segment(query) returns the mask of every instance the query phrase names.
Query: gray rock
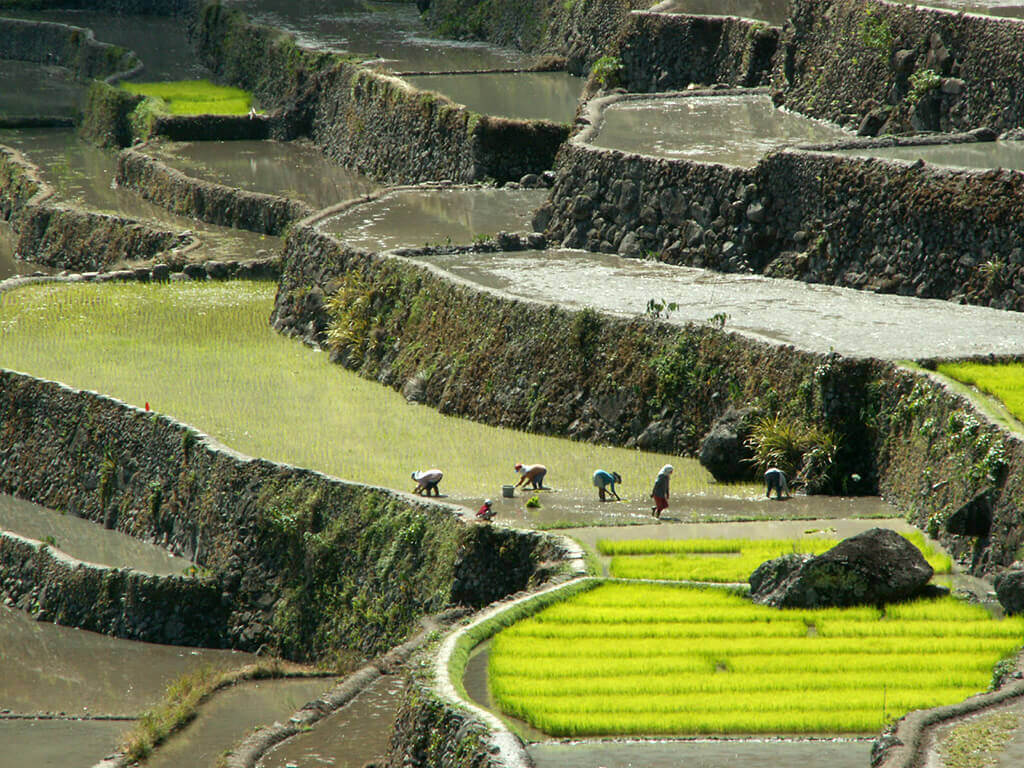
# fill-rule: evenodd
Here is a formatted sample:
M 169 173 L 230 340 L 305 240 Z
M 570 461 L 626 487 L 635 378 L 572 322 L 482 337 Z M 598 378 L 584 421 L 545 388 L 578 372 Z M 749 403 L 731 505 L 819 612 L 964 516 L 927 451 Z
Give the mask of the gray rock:
M 642 255 L 642 250 L 638 236 L 633 232 L 629 232 L 622 239 L 619 246 L 618 251 L 621 255 L 628 257 L 638 257 Z
M 1001 572 L 995 579 L 994 583 L 997 599 L 1009 616 L 1024 612 L 1024 569 L 1012 569 Z
M 994 499 L 994 491 L 990 489 L 977 495 L 954 512 L 947 521 L 945 527 L 947 532 L 957 535 L 987 537 L 990 531 L 992 520 L 992 510 Z
M 956 78 L 946 78 L 942 80 L 940 87 L 941 92 L 946 95 L 961 95 L 966 88 L 966 84 L 962 79 Z
M 817 557 L 809 557 L 801 564 L 791 555 L 761 564 L 750 577 L 751 597 L 755 603 L 780 607 L 798 607 L 809 608 L 831 606 L 874 605 L 905 600 L 921 594 L 933 574 L 933 570 L 916 547 L 891 529 L 875 528 L 843 541 L 827 552 Z
M 699 457 L 701 463 L 719 482 L 728 482 L 753 477 L 753 467 L 749 460 L 753 454 L 745 444 L 755 419 L 762 413 L 759 409 L 751 408 L 738 409 L 730 408 L 717 420 L 702 442 Z
M 151 279 L 156 282 L 161 282 L 169 280 L 171 272 L 169 266 L 165 264 L 156 264 L 152 267 L 151 274 Z
M 671 449 L 672 439 L 673 434 L 671 425 L 667 420 L 651 422 L 636 439 L 636 445 L 643 450 L 653 450 L 658 449 L 667 450 Z
M 757 203 L 751 203 L 746 210 L 746 216 L 749 221 L 756 224 L 762 224 L 766 219 L 766 215 L 763 204 Z

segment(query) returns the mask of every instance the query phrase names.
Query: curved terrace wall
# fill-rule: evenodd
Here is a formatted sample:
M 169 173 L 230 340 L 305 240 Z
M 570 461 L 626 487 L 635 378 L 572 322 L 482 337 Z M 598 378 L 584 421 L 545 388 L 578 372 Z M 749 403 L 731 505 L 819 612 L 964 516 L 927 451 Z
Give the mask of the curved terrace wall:
M 189 557 L 206 570 L 223 607 L 217 645 L 253 650 L 264 644 L 291 658 L 328 658 L 339 652 L 377 653 L 403 640 L 419 618 L 453 604 L 482 606 L 548 575 L 543 562 L 560 556 L 560 548 L 544 535 L 461 522 L 456 508 L 381 489 L 336 480 L 319 473 L 238 455 L 185 425 L 98 394 L 76 390 L 9 371 L 0 371 L 0 490 L 163 545 Z
M 124 75 L 141 67 L 142 63 L 133 52 L 118 46 L 96 40 L 92 30 L 58 23 L 3 18 L 0 22 L 0 50 L 4 58 L 65 67 L 71 70 L 79 79 L 106 78 L 117 75 Z
M 0 9 L 8 8 L 21 9 L 68 9 L 101 10 L 124 14 L 131 14 L 167 16 L 184 15 L 193 11 L 197 0 L 0 0 Z
M 544 121 L 525 121 L 479 115 L 435 93 L 419 91 L 396 78 L 365 70 L 351 58 L 301 49 L 290 35 L 249 23 L 242 13 L 214 5 L 203 8 L 197 31 L 196 44 L 206 64 L 223 79 L 253 92 L 266 107 L 284 110 L 281 138 L 307 135 L 334 161 L 379 179 L 398 182 L 447 179 L 463 183 L 488 178 L 502 183 L 550 168 L 559 145 L 568 137 L 568 127 Z
M 929 298 L 951 299 L 1008 310 L 1024 310 L 1024 172 L 955 170 L 920 164 L 787 149 L 769 153 L 752 169 L 675 159 L 666 159 L 602 149 L 589 144 L 592 127 L 577 134 L 560 152 L 551 196 L 534 221 L 552 241 L 571 247 L 636 256 L 651 254 L 667 262 L 731 272 L 750 271 L 770 275 Z M 626 97 L 612 96 L 590 102 L 589 113 L 596 125 L 605 106 Z M 967 135 L 951 138 L 964 142 L 978 137 Z

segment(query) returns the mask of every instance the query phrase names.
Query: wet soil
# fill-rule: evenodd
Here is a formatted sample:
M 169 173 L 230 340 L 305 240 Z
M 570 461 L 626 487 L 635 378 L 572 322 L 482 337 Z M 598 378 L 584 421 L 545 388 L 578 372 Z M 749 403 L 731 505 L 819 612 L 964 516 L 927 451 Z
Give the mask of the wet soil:
M 922 1 L 916 0 L 893 0 L 896 2 L 934 8 L 946 9 L 959 12 L 1000 17 L 1024 18 L 1024 5 L 1014 0 L 993 0 L 989 2 L 982 0 L 926 0 Z
M 387 753 L 392 728 L 404 687 L 402 676 L 388 676 L 379 679 L 337 712 L 321 721 L 310 731 L 295 736 L 275 748 L 258 762 L 257 768 L 313 768 L 329 764 L 338 768 L 359 768 Z
M 531 231 L 531 214 L 547 199 L 547 190 L 477 187 L 427 190 L 415 189 L 398 191 L 326 219 L 317 225 L 320 230 L 338 236 L 356 248 L 380 251 L 401 247 L 420 247 L 425 245 L 470 244 L 475 240 L 502 231 L 512 232 Z
M 953 731 L 963 728 L 984 728 L 993 718 L 1016 717 L 1019 723 L 1006 742 L 995 748 L 986 738 L 976 739 L 976 751 L 972 752 L 973 761 L 969 765 L 979 768 L 1018 768 L 1024 764 L 1024 701 L 1018 698 L 1005 705 L 986 709 L 969 717 L 955 719 L 930 730 L 924 738 L 922 768 L 963 768 L 969 763 L 946 761 Z
M 54 720 L 0 720 L 0 768 L 87 768 L 115 751 L 121 733 L 130 725 L 124 721 Z
M 167 684 L 183 674 L 204 665 L 211 665 L 219 669 L 237 668 L 255 660 L 254 655 L 230 651 L 179 647 L 135 642 L 33 620 L 27 613 L 0 605 L 0 709 L 18 713 L 63 713 L 70 716 L 136 715 L 159 700 Z
M 773 25 L 782 25 L 788 17 L 789 3 L 784 0 L 667 0 L 654 6 L 651 10 L 663 13 L 677 14 L 721 16 L 735 16 L 766 21 Z
M 286 720 L 298 709 L 333 686 L 335 681 L 331 678 L 288 680 L 266 680 L 241 683 L 219 692 L 202 707 L 194 721 L 164 744 L 146 763 L 147 768 L 214 768 L 224 752 L 239 742 L 256 727 Z
M 896 359 L 1020 353 L 1024 350 L 1024 317 L 1020 313 L 862 291 L 832 286 L 743 274 L 728 274 L 582 251 L 556 250 L 431 256 L 427 259 L 455 276 L 503 294 L 552 302 L 569 307 L 590 307 L 621 315 L 642 315 L 651 297 L 678 304 L 667 317 L 672 323 L 705 322 L 721 312 L 727 316 L 724 328 L 760 339 L 821 353 L 835 351 L 845 356 Z
M 775 108 L 767 95 L 747 96 L 718 96 L 659 98 L 619 102 L 611 105 L 604 111 L 593 145 L 600 147 L 673 159 L 682 159 L 752 168 L 767 151 L 784 146 L 810 142 L 820 143 L 851 138 L 850 134 L 836 126 Z
M 106 529 L 96 523 L 57 512 L 26 501 L 5 495 L 0 495 L 0 529 L 49 543 L 55 548 L 79 560 L 118 568 L 131 568 L 138 571 L 160 575 L 182 574 L 193 565 L 187 559 L 173 556 L 162 548 L 139 540 L 120 532 Z
M 254 192 L 281 196 L 303 201 L 317 208 L 324 208 L 370 193 L 380 188 L 377 183 L 358 172 L 333 164 L 308 141 L 299 140 L 291 142 L 265 141 L 235 141 L 169 142 L 156 144 L 147 149 L 147 153 L 192 177 Z
M 417 88 L 441 93 L 454 101 L 482 114 L 532 120 L 547 120 L 559 123 L 569 123 L 573 121 L 584 80 L 564 72 L 536 72 L 532 73 L 498 73 L 406 76 L 402 78 Z
M 999 168 L 1024 171 L 1024 141 L 994 141 L 956 144 L 887 147 L 855 150 L 844 150 L 835 154 L 900 160 L 915 162 L 920 159 L 927 163 L 942 166 L 976 169 L 986 169 Z
M 0 118 L 52 117 L 73 117 L 84 101 L 86 85 L 75 80 L 71 72 L 61 67 L 8 60 L 0 58 Z M 32 83 L 33 87 L 25 88 L 24 83 Z
M 321 50 L 352 53 L 370 58 L 377 67 L 398 72 L 437 72 L 517 68 L 528 66 L 531 59 L 520 52 L 485 43 L 459 41 L 437 38 L 424 26 L 414 3 L 364 2 L 360 0 L 225 0 L 224 5 L 244 11 L 256 22 L 278 27 L 294 34 L 300 45 Z

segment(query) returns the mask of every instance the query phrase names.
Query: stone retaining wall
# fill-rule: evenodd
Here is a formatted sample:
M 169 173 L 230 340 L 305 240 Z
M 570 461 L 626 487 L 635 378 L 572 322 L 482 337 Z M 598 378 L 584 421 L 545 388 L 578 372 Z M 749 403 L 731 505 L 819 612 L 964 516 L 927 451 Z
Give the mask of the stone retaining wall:
M 118 46 L 96 40 L 92 31 L 84 28 L 55 23 L 4 18 L 0 23 L 0 51 L 3 58 L 67 67 L 80 79 L 105 78 L 126 73 L 143 65 L 133 52 Z
M 8 8 L 19 9 L 76 9 L 109 11 L 115 13 L 166 16 L 186 15 L 193 12 L 196 0 L 0 0 L 0 9 Z
M 275 30 L 250 24 L 242 13 L 208 5 L 201 14 L 196 41 L 206 64 L 223 79 L 253 92 L 265 106 L 285 112 L 277 138 L 308 135 L 331 159 L 379 179 L 397 182 L 447 179 L 464 183 L 489 178 L 499 182 L 519 179 L 527 173 L 537 173 L 551 167 L 556 150 L 568 135 L 568 127 L 543 121 L 521 121 L 479 115 L 435 93 L 419 91 L 396 78 L 366 70 L 345 57 L 298 48 L 292 37 Z
M 36 619 L 140 641 L 193 646 L 217 646 L 222 644 L 226 612 L 217 584 L 179 576 L 159 576 L 80 562 L 37 542 L 6 532 L 0 532 L 0 598 L 18 608 L 31 612 Z
M 569 246 L 639 257 L 649 255 L 667 262 L 731 272 L 749 272 L 920 297 L 949 299 L 1010 310 L 1024 310 L 1024 172 L 955 170 L 915 163 L 870 159 L 793 150 L 772 152 L 751 169 L 679 160 L 669 160 L 595 148 L 587 143 L 593 131 L 588 128 L 568 143 L 560 154 L 551 196 L 534 220 L 551 240 Z M 622 97 L 611 97 L 592 102 L 588 112 L 596 124 L 602 107 Z M 960 135 L 946 140 L 975 141 L 978 135 Z
M 0 490 L 168 547 L 208 570 L 226 607 L 218 644 L 252 651 L 264 644 L 290 658 L 328 658 L 347 649 L 373 655 L 406 638 L 418 619 L 455 603 L 478 607 L 544 578 L 551 572 L 543 562 L 560 556 L 560 547 L 545 535 L 461 522 L 457 508 L 408 495 L 333 479 L 319 473 L 238 455 L 185 425 L 106 397 L 0 370 Z
M 118 156 L 116 180 L 118 184 L 134 190 L 143 197 L 177 214 L 196 218 L 209 223 L 249 230 L 265 234 L 280 235 L 292 222 L 311 215 L 315 209 L 306 203 L 288 198 L 243 190 L 191 177 L 146 154 L 144 148 L 123 150 Z
M 873 115 L 864 127 L 869 133 L 907 130 L 965 130 L 985 126 L 1000 131 L 1024 125 L 1024 22 L 868 0 L 793 0 L 776 62 L 774 80 L 790 109 L 842 123 L 856 129 L 862 125 L 866 116 Z

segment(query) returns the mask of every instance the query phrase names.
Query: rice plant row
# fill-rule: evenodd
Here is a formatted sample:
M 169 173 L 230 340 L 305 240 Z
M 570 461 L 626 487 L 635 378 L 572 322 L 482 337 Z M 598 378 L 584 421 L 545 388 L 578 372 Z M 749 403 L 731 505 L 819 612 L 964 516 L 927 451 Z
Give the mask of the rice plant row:
M 994 663 L 1017 650 L 1024 639 L 1024 618 L 990 619 L 985 609 L 948 598 L 878 608 L 783 610 L 751 605 L 743 596 L 723 589 L 608 583 L 520 622 L 496 635 L 490 649 L 489 682 L 493 696 L 503 710 L 554 736 L 777 733 L 822 734 L 872 732 L 912 709 L 954 703 L 988 687 Z

